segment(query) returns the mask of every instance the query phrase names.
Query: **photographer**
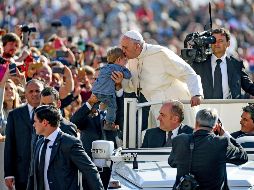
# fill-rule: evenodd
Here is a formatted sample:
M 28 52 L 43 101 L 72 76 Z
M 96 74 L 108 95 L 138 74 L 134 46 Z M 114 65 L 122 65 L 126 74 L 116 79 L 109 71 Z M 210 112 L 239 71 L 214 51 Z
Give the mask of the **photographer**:
M 213 44 L 211 46 L 213 54 L 209 56 L 204 62 L 193 62 L 192 67 L 201 78 L 204 95 L 204 99 L 237 99 L 244 98 L 241 94 L 241 88 L 247 93 L 254 95 L 254 85 L 245 71 L 243 61 L 238 58 L 232 56 L 227 53 L 227 49 L 230 45 L 230 34 L 225 28 L 214 29 L 211 34 L 216 38 L 216 42 Z
M 168 162 L 171 167 L 177 167 L 177 172 L 176 181 L 174 186 L 174 190 L 179 185 L 181 176 L 191 173 L 195 178 L 198 183 L 201 190 L 223 190 L 228 189 L 226 167 L 226 163 L 230 163 L 238 165 L 246 163 L 248 160 L 247 154 L 242 147 L 235 140 L 225 133 L 223 135 L 219 133 L 220 136 L 216 136 L 214 132 L 217 130 L 219 124 L 217 123 L 218 115 L 216 110 L 208 109 L 201 109 L 196 115 L 195 131 L 192 135 L 185 134 L 181 134 L 177 136 L 173 139 L 172 146 L 172 151 L 169 157 Z M 192 136 L 193 138 L 194 148 L 192 154 L 192 159 L 190 159 L 190 141 Z

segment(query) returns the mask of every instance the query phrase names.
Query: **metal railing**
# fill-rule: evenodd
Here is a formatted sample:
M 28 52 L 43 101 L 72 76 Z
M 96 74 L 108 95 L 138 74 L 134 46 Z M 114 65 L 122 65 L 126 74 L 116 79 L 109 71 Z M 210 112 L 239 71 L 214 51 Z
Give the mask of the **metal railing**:
M 124 118 L 123 141 L 123 148 L 138 148 L 142 145 L 142 108 L 146 106 L 161 104 L 166 101 L 158 101 L 142 103 L 138 103 L 136 98 L 124 98 Z M 240 124 L 239 124 L 243 107 L 247 105 L 247 103 L 254 103 L 254 99 L 203 99 L 199 108 L 206 108 L 208 107 L 217 109 L 221 120 L 227 131 L 232 132 L 240 129 Z M 190 100 L 180 100 L 183 104 L 188 105 L 190 104 Z M 189 125 L 194 127 L 192 123 L 184 123 Z M 196 120 L 193 117 L 192 120 Z

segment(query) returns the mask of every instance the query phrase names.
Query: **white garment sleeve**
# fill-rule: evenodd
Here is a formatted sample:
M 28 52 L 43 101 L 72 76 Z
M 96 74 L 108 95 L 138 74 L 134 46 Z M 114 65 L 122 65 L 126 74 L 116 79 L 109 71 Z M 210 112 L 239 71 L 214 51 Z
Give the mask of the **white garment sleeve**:
M 200 76 L 195 73 L 195 72 L 188 63 L 187 63 L 180 57 L 173 52 L 174 51 L 168 50 L 170 51 L 165 52 L 165 57 L 163 58 L 165 62 L 163 63 L 167 64 L 167 65 L 166 69 L 169 74 L 173 76 L 177 79 L 187 84 L 191 96 L 199 95 L 203 96 L 203 92 L 201 80 Z
M 135 89 L 131 79 L 123 79 L 122 82 L 122 86 L 125 92 L 129 93 L 134 92 L 135 92 Z

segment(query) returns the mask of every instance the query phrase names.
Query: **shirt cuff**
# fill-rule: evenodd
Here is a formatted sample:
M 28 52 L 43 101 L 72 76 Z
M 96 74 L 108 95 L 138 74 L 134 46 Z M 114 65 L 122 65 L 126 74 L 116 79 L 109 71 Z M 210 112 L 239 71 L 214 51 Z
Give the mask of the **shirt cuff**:
M 223 135 L 221 136 L 224 136 L 228 138 L 233 138 L 228 131 L 225 131 Z
M 123 88 L 119 89 L 121 90 L 116 91 L 116 96 L 118 97 L 122 97 L 123 95 Z
M 87 102 L 86 101 L 86 106 L 89 107 L 87 108 L 91 110 L 92 108 L 92 106 Z

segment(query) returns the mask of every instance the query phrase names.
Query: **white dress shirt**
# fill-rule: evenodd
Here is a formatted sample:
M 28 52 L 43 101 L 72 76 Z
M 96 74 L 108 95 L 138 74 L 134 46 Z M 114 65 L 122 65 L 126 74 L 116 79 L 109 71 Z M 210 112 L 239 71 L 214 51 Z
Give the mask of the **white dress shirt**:
M 34 109 L 33 111 L 34 108 L 29 104 L 27 104 L 28 106 L 29 115 L 31 120 L 34 119 L 32 117 L 33 113 Z
M 47 177 L 47 172 L 49 164 L 52 148 L 53 145 L 55 140 L 56 139 L 58 134 L 60 130 L 58 127 L 57 127 L 55 131 L 48 136 L 47 139 L 51 140 L 48 142 L 45 156 L 45 160 L 44 173 L 44 184 L 45 190 L 50 190 Z M 39 158 L 39 162 L 40 160 L 40 156 L 43 145 L 43 143 L 40 149 Z
M 173 130 L 172 129 L 172 134 L 171 139 L 172 139 L 178 135 L 179 128 L 180 128 L 184 125 L 180 124 L 178 127 Z M 166 140 L 168 136 L 168 130 L 166 133 Z
M 226 54 L 220 58 L 218 58 L 213 54 L 211 58 L 212 73 L 213 81 L 213 85 L 214 83 L 214 74 L 215 68 L 217 64 L 216 61 L 217 59 L 221 59 L 223 61 L 220 64 L 221 71 L 222 77 L 222 87 L 223 95 L 223 99 L 227 99 L 231 97 L 231 95 L 228 83 L 228 76 L 227 67 L 226 58 Z

